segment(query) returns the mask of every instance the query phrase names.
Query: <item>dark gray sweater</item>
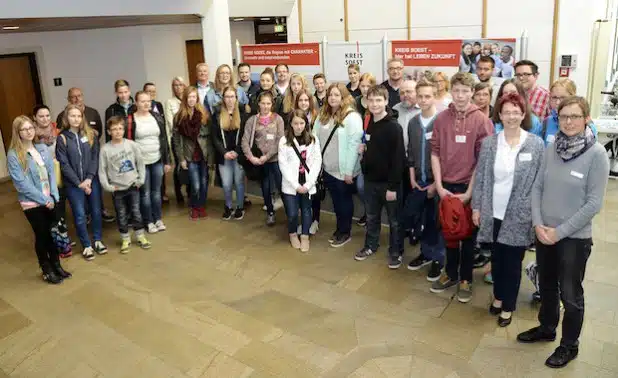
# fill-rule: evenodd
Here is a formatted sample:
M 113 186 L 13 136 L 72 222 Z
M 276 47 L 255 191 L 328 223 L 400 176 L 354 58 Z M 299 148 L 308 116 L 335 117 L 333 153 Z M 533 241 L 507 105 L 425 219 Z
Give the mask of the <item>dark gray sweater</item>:
M 425 168 L 427 184 L 434 181 L 431 165 L 431 138 L 434 126 L 435 116 L 432 120 L 426 127 L 423 127 L 421 120 L 421 114 L 416 114 L 409 122 L 407 130 L 408 136 L 407 156 L 408 162 L 408 167 L 415 169 L 415 180 L 419 183 L 422 179 L 422 169 L 423 163 Z
M 565 238 L 587 239 L 592 237 L 592 219 L 602 208 L 608 180 L 609 162 L 605 148 L 599 142 L 575 159 L 565 162 L 559 157 L 553 145 L 546 149 L 543 161 L 532 191 L 532 217 L 534 226 L 543 225 L 556 228 L 557 235 L 560 241 Z

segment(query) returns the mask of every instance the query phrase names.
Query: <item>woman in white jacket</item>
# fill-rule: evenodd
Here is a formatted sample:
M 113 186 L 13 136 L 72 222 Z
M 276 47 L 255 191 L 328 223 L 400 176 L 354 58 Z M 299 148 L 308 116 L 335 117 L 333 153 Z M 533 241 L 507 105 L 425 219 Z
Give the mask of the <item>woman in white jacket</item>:
M 313 136 L 308 126 L 309 122 L 304 111 L 297 109 L 290 116 L 290 127 L 286 128 L 285 135 L 279 140 L 278 155 L 279 166 L 282 176 L 282 190 L 288 221 L 288 230 L 291 246 L 304 252 L 309 252 L 309 231 L 312 220 L 312 205 L 311 196 L 316 193 L 316 183 L 321 167 L 322 161 L 321 152 L 318 140 Z M 300 207 L 302 229 L 300 240 L 297 234 L 299 209 Z

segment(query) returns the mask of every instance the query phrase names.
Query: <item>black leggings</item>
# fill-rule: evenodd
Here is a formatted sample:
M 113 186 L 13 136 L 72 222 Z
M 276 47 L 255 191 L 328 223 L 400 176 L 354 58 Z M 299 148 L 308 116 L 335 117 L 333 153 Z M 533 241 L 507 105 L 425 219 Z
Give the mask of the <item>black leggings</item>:
M 24 211 L 25 216 L 31 225 L 35 235 L 35 249 L 40 267 L 44 269 L 51 267 L 51 263 L 58 261 L 59 255 L 51 234 L 51 228 L 56 219 L 54 210 L 51 210 L 44 206 L 40 206 L 35 208 L 29 209 Z

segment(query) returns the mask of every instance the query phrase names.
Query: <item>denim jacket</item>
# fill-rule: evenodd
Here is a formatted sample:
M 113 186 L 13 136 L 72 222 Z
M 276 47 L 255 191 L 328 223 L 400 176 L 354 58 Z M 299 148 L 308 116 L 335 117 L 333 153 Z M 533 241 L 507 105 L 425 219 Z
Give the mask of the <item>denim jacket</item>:
M 58 202 L 59 198 L 55 174 L 53 159 L 47 146 L 43 144 L 35 144 L 34 146 L 41 156 L 45 164 L 48 176 L 51 193 L 51 198 L 43 194 L 42 185 L 38 171 L 37 163 L 33 159 L 30 154 L 27 154 L 27 169 L 25 172 L 19 161 L 15 150 L 10 149 L 7 156 L 8 164 L 8 170 L 18 194 L 18 200 L 21 202 L 34 202 L 43 206 L 50 201 Z
M 98 177 L 99 147 L 99 142 L 98 137 L 95 133 L 94 143 L 91 147 L 86 137 L 78 135 L 69 130 L 63 130 L 57 139 L 56 152 L 56 157 L 60 164 L 62 174 L 65 184 L 77 187 L 86 179 L 93 180 Z

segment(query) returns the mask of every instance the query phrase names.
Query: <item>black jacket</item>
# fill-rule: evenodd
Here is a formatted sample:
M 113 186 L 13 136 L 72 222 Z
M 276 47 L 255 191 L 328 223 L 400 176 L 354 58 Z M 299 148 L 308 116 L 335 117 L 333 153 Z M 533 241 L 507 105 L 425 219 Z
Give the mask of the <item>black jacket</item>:
M 388 79 L 381 84 L 381 85 L 385 87 L 387 90 L 389 94 L 389 98 L 388 105 L 391 109 L 397 104 L 401 102 L 401 101 L 399 93 L 399 89 L 395 89 L 390 85 Z
M 161 102 L 159 102 L 155 100 L 152 101 L 152 107 L 151 105 L 152 110 L 156 113 L 158 113 L 164 116 L 164 108 Z
M 136 109 L 133 98 L 131 96 L 131 105 L 127 110 L 120 104 L 118 100 L 107 108 L 105 112 L 105 124 L 112 117 L 117 116 L 121 116 L 125 118 L 125 127 L 127 124 L 127 117 L 135 112 Z M 110 140 L 111 136 L 106 132 L 105 134 L 106 142 Z
M 252 97 L 252 96 L 256 95 L 260 90 L 260 84 L 256 82 L 252 81 L 251 80 L 251 84 L 249 88 L 245 91 L 250 101 Z M 236 84 L 240 87 L 244 89 L 244 87 L 242 87 L 240 81 Z
M 95 109 L 88 106 L 85 106 L 84 114 L 88 123 L 90 127 L 97 131 L 100 136 L 104 131 L 105 127 L 103 125 L 99 112 Z M 64 114 L 64 109 L 58 116 L 56 122 L 59 129 L 62 129 L 62 121 Z
M 223 164 L 225 160 L 224 158 L 224 154 L 230 151 L 235 151 L 239 156 L 243 154 L 241 143 L 244 132 L 246 120 L 250 117 L 246 112 L 242 111 L 243 109 L 240 109 L 240 128 L 232 131 L 225 131 L 221 129 L 219 119 L 219 111 L 212 118 L 213 120 L 211 128 L 212 141 L 215 152 L 215 160 L 216 164 Z
M 387 116 L 377 122 L 373 122 L 373 115 L 371 118 L 365 135 L 366 141 L 366 149 L 361 162 L 362 171 L 366 180 L 371 182 L 388 183 L 388 190 L 394 191 L 398 190 L 402 180 L 405 158 L 402 128 L 389 112 Z
M 363 94 L 361 92 L 360 90 L 360 86 L 358 87 L 354 90 L 351 89 L 351 82 L 349 82 L 346 86 L 351 96 L 355 98 L 355 99 Z
M 171 164 L 167 134 L 164 117 L 162 114 L 155 113 L 151 109 L 150 113 L 156 120 L 160 130 L 159 140 L 160 148 L 161 162 L 165 165 Z M 136 140 L 135 139 L 137 124 L 134 114 L 130 114 L 127 118 L 127 123 L 125 135 L 125 138 L 132 140 Z

